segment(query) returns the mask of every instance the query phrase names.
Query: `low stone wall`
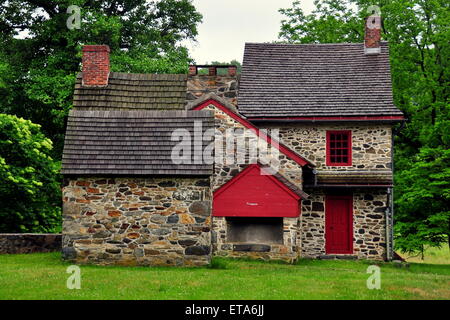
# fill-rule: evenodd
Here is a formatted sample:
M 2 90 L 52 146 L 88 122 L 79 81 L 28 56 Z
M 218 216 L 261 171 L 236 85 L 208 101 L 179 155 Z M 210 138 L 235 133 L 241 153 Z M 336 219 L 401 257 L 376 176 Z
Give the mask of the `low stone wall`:
M 190 266 L 209 264 L 211 255 L 211 241 L 210 237 L 211 221 L 211 199 L 209 178 L 175 178 L 118 178 L 114 179 L 96 178 L 85 178 L 71 179 L 63 189 L 63 258 L 80 264 L 119 265 L 186 265 Z
M 25 233 L 21 234 L 14 233 L 12 234 L 0 234 L 0 254 L 10 254 L 31 253 L 44 252 L 61 251 L 61 241 L 62 237 L 61 234 L 41 234 Z

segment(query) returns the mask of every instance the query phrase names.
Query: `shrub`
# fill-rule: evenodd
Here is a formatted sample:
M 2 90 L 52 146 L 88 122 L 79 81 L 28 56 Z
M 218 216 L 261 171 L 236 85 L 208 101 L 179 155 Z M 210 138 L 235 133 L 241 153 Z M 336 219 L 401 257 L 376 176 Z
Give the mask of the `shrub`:
M 40 126 L 29 121 L 12 115 L 0 114 L 0 232 L 60 232 L 61 202 L 61 192 L 59 182 L 59 171 L 60 163 L 53 160 L 50 156 L 52 148 L 52 141 L 41 132 Z

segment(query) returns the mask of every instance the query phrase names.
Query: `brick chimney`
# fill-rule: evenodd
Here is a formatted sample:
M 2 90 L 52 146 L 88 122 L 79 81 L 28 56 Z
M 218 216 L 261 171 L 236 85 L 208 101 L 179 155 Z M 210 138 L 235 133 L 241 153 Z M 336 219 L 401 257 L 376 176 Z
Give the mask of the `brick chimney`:
M 379 54 L 381 51 L 380 43 L 381 39 L 381 17 L 373 15 L 366 19 L 365 24 L 364 52 L 364 53 L 368 55 L 375 54 Z
M 110 50 L 109 46 L 105 45 L 85 45 L 82 49 L 82 85 L 86 87 L 88 86 L 97 87 L 103 87 L 108 85 L 108 80 L 110 71 L 110 67 L 109 54 Z

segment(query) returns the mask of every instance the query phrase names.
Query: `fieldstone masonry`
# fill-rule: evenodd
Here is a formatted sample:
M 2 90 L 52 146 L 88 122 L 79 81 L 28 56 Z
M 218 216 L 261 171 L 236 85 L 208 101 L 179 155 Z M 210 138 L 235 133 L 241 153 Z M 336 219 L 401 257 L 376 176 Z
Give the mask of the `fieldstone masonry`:
M 387 124 L 338 124 L 304 123 L 306 124 L 278 125 L 264 125 L 264 128 L 279 128 L 281 142 L 288 146 L 295 151 L 316 165 L 316 170 L 353 171 L 355 170 L 360 171 L 391 171 L 392 167 L 391 152 L 391 126 Z M 344 166 L 340 167 L 326 166 L 326 132 L 329 130 L 351 130 L 352 134 L 352 166 Z
M 187 100 L 190 101 L 194 100 L 208 93 L 214 93 L 218 96 L 226 99 L 234 105 L 237 105 L 237 99 L 239 80 L 238 76 L 234 76 L 226 75 L 222 76 L 218 75 L 217 76 L 201 75 L 196 75 L 194 76 L 189 76 L 187 83 Z
M 234 243 L 227 240 L 227 221 L 225 217 L 214 217 L 213 222 L 213 230 L 212 235 L 214 255 L 240 258 L 245 257 L 267 260 L 280 260 L 292 263 L 298 258 L 298 245 L 297 240 L 299 229 L 299 218 L 283 218 L 283 244 L 263 243 Z
M 89 178 L 69 179 L 63 189 L 64 212 L 63 221 L 63 258 L 79 263 L 93 263 L 103 265 L 117 264 L 122 265 L 204 265 L 210 263 L 211 251 L 211 199 L 209 178 Z
M 280 141 L 315 164 L 320 176 L 320 170 L 344 171 L 391 172 L 391 129 L 389 125 L 358 124 L 360 125 L 297 124 L 288 126 L 264 126 L 267 130 L 280 128 Z M 266 244 L 256 249 L 251 247 L 247 250 L 236 250 L 237 244 L 226 242 L 226 218 L 214 216 L 213 227 L 214 250 L 215 254 L 235 257 L 248 256 L 265 259 L 276 259 L 292 261 L 299 257 L 314 258 L 326 256 L 325 247 L 325 195 L 327 191 L 319 189 L 305 191 L 311 195 L 309 199 L 302 201 L 302 213 L 298 219 L 284 218 L 284 229 L 292 232 L 285 234 L 283 245 L 275 244 Z M 385 215 L 387 195 L 385 189 L 378 191 L 371 189 L 366 191 L 356 190 L 353 195 L 354 208 L 353 212 L 354 254 L 358 258 L 379 260 L 385 258 Z M 326 147 L 326 130 L 352 130 L 353 150 L 353 159 L 352 166 L 346 167 L 330 167 L 325 165 Z M 280 153 L 280 173 L 297 186 L 302 186 L 302 168 L 297 164 Z M 216 165 L 213 180 L 214 191 L 242 171 L 245 165 Z M 214 106 L 207 107 L 215 112 L 216 129 L 223 133 L 230 128 L 245 129 L 242 125 Z
M 263 139 L 253 132 L 225 113 L 214 106 L 210 105 L 204 109 L 214 111 L 216 133 L 217 131 L 216 139 L 222 139 L 228 130 L 233 130 L 235 137 L 240 135 L 244 136 L 248 144 L 257 145 L 258 143 L 267 144 L 265 141 L 257 141 Z M 241 158 L 245 159 L 244 163 L 237 163 L 238 150 L 234 149 L 235 157 L 231 162 L 215 163 L 214 168 L 215 172 L 212 185 L 213 191 L 217 189 L 235 176 L 245 168 L 249 164 L 256 163 L 259 159 L 251 157 L 247 151 Z M 264 154 L 268 160 L 272 160 L 278 167 L 278 172 L 295 185 L 301 187 L 302 181 L 302 167 L 282 153 L 269 146 L 267 150 Z M 226 144 L 222 145 L 224 157 L 226 154 Z
M 386 233 L 385 224 L 385 215 L 387 196 L 386 191 L 376 191 L 369 189 L 357 189 L 353 194 L 353 247 L 354 255 L 361 259 L 367 259 L 380 260 L 385 258 L 386 252 L 385 237 Z M 325 247 L 325 192 L 321 190 L 310 191 L 311 198 L 302 202 L 301 229 L 300 236 L 301 234 L 301 257 L 308 258 L 314 258 L 326 256 Z

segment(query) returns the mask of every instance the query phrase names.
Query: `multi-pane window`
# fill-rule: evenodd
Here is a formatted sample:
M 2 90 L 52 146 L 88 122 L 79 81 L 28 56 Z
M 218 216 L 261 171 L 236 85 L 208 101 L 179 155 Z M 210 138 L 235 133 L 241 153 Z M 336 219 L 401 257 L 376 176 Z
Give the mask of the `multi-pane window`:
M 352 158 L 351 149 L 352 151 L 351 142 L 351 131 L 327 131 L 327 153 L 326 164 L 329 166 L 350 166 L 352 162 Z

